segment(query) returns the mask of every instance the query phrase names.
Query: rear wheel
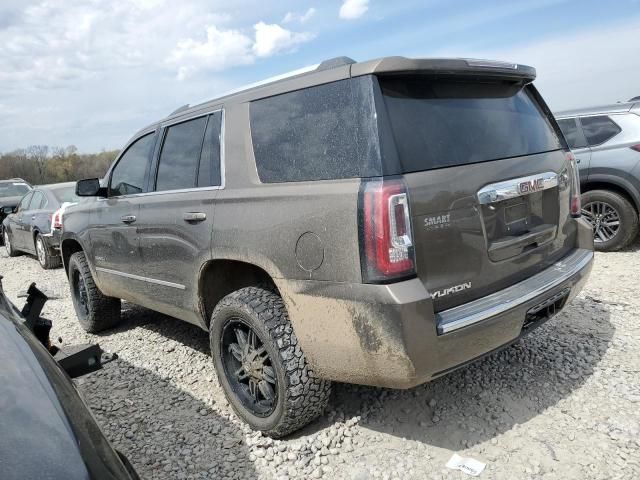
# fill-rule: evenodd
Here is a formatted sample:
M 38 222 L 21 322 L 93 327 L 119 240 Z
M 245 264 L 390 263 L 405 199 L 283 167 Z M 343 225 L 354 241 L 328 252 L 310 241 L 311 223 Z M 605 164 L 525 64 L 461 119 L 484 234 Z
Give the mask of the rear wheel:
M 94 333 L 117 326 L 121 319 L 121 302 L 119 298 L 109 297 L 102 294 L 95 284 L 84 253 L 76 252 L 69 259 L 69 279 L 72 300 L 77 317 L 82 328 L 89 333 Z
M 50 269 L 57 268 L 61 266 L 61 256 L 54 256 L 50 255 L 49 249 L 47 247 L 42 236 L 38 233 L 35 239 L 35 247 L 37 255 L 38 260 L 40 264 L 43 269 Z
M 230 403 L 238 415 L 254 429 L 276 438 L 284 436 L 306 425 L 322 413 L 329 399 L 331 383 L 317 377 L 308 365 L 297 341 L 281 298 L 274 292 L 260 287 L 247 287 L 232 293 L 219 302 L 213 313 L 210 328 L 210 343 L 215 368 L 220 382 Z
M 11 240 L 9 232 L 5 229 L 4 229 L 3 233 L 4 245 L 7 253 L 9 257 L 14 257 L 19 255 L 19 252 L 15 251 L 11 242 Z
M 638 213 L 633 206 L 626 198 L 615 192 L 604 190 L 595 190 L 586 192 L 582 196 L 582 214 L 592 225 L 594 232 L 594 246 L 597 251 L 615 251 L 625 247 L 634 239 L 638 232 Z

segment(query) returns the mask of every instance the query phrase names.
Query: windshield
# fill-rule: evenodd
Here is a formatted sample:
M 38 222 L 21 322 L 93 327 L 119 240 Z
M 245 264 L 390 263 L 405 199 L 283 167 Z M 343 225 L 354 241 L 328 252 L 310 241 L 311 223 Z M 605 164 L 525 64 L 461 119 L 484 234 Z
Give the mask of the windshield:
M 380 77 L 379 81 L 392 133 L 398 153 L 398 174 L 495 160 L 546 152 L 562 148 L 561 142 L 553 127 L 536 98 L 534 89 L 504 81 L 469 81 L 454 79 L 437 79 L 416 75 Z
M 75 184 L 74 186 L 52 189 L 52 192 L 56 198 L 60 203 L 71 202 L 76 202 L 81 199 L 75 193 Z
M 29 192 L 31 189 L 26 183 L 20 182 L 0 182 L 0 198 L 9 197 L 17 197 L 22 196 Z

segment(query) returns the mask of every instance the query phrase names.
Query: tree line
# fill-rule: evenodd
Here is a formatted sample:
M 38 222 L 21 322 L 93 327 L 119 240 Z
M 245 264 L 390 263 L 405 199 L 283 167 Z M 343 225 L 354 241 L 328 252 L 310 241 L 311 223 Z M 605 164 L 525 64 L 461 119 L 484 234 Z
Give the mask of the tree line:
M 60 147 L 52 147 L 44 145 L 33 145 L 23 149 L 18 149 L 8 153 L 0 154 L 0 179 L 15 178 L 21 178 L 34 185 L 73 181 L 85 178 L 102 178 L 118 153 L 118 150 L 104 151 L 97 153 L 78 153 L 76 146 Z

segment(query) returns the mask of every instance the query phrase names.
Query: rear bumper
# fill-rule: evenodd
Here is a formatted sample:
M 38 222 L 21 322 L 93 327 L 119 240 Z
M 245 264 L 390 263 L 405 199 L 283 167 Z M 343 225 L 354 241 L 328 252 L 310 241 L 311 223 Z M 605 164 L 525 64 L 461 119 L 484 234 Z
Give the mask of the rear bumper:
M 321 377 L 337 381 L 396 388 L 408 388 L 425 382 L 508 345 L 546 320 L 573 299 L 583 287 L 592 268 L 593 250 L 587 248 L 574 250 L 560 261 L 533 277 L 487 297 L 435 314 L 431 298 L 419 279 L 388 285 L 338 284 L 329 282 L 293 281 L 279 286 L 287 305 L 295 331 L 307 359 L 316 373 Z M 544 306 L 548 315 L 531 316 Z
M 46 246 L 49 250 L 51 255 L 60 255 L 60 251 L 61 229 L 53 229 L 51 233 L 41 234 Z

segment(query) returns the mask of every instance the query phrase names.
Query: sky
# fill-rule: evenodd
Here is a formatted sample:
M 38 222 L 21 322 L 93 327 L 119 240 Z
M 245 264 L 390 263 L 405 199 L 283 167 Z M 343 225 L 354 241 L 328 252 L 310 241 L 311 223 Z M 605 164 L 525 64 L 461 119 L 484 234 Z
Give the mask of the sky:
M 342 55 L 361 61 L 391 55 L 411 57 L 471 57 L 503 60 L 532 65 L 539 71 L 536 84 L 553 111 L 623 101 L 640 94 L 640 0 L 512 0 L 508 1 L 446 0 L 399 1 L 367 0 L 281 1 L 217 0 L 0 0 L 0 153 L 35 144 L 58 146 L 75 145 L 82 152 L 119 149 L 135 131 L 165 116 L 181 105 L 199 103 L 241 86 Z

